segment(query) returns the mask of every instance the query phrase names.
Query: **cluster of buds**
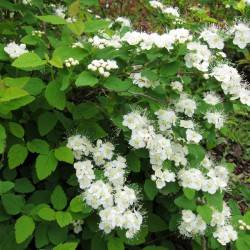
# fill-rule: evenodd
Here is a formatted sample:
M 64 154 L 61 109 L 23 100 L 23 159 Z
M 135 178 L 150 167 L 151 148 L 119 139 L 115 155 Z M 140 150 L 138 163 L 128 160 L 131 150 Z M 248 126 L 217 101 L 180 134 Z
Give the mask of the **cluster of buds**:
M 45 34 L 45 32 L 37 30 L 33 30 L 32 32 L 32 36 L 34 36 L 43 37 L 41 36 Z
M 239 229 L 242 230 L 250 230 L 250 225 L 246 224 L 243 220 L 238 220 L 239 225 Z
M 88 69 L 94 71 L 98 71 L 100 75 L 105 76 L 103 77 L 108 77 L 110 76 L 110 72 L 109 71 L 113 69 L 117 69 L 118 67 L 118 66 L 115 60 L 108 60 L 106 61 L 102 59 L 98 60 L 94 60 L 88 65 Z
M 69 67 L 67 68 L 74 66 L 79 65 L 79 61 L 71 57 L 69 58 L 64 61 L 66 67 Z

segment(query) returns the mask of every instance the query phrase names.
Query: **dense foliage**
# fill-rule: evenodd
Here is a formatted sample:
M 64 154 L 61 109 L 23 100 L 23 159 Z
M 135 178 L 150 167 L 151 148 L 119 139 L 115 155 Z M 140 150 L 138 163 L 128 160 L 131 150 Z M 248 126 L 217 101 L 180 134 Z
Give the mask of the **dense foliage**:
M 250 92 L 248 84 L 250 29 L 247 19 L 250 15 L 249 1 L 175 1 L 176 7 L 172 7 L 174 1 L 121 1 L 67 0 L 63 1 L 23 0 L 18 1 L 0 0 L 0 88 L 0 151 L 1 155 L 0 206 L 0 250 L 39 249 L 70 250 L 78 249 L 105 250 L 141 249 L 146 250 L 205 249 L 227 249 L 250 250 L 250 213 L 248 207 L 250 196 L 247 171 L 250 159 L 249 140 L 249 120 Z

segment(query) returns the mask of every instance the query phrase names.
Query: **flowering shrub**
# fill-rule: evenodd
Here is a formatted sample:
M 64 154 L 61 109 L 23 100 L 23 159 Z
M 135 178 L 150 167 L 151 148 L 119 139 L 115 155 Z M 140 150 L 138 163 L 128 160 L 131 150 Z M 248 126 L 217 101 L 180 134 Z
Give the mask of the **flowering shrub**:
M 52 4 L 41 0 L 4 1 L 0 2 L 1 23 L 0 58 L 1 77 L 0 110 L 1 121 L 0 128 L 1 177 L 0 186 L 0 232 L 1 238 L 0 249 L 38 249 L 71 250 L 75 249 L 108 250 L 138 249 L 151 250 L 184 249 L 228 249 L 245 250 L 250 248 L 250 213 L 246 211 L 250 196 L 245 179 L 236 175 L 238 166 L 226 157 L 226 150 L 219 151 L 218 147 L 231 141 L 231 121 L 233 117 L 237 123 L 238 115 L 249 115 L 250 93 L 246 76 L 236 64 L 235 56 L 249 57 L 250 25 L 244 18 L 228 18 L 228 23 L 222 23 L 211 17 L 207 17 L 199 24 L 182 14 L 183 10 L 160 1 L 143 1 L 143 6 L 156 21 L 157 27 L 140 32 L 128 17 L 107 18 L 99 16 L 106 7 L 100 6 L 97 0 L 56 1 Z M 233 7 L 247 16 L 249 10 L 248 1 L 233 2 L 223 1 L 226 8 Z

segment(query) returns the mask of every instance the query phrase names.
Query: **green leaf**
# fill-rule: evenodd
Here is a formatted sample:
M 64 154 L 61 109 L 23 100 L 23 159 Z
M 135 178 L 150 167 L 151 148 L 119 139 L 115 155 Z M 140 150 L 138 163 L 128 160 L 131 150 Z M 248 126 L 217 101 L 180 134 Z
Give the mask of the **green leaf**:
M 108 27 L 110 23 L 109 21 L 102 19 L 98 19 L 100 20 L 89 20 L 84 23 L 84 32 L 89 33 L 94 33 L 100 30 L 102 30 L 108 28 Z
M 25 160 L 28 155 L 28 151 L 26 147 L 20 144 L 15 144 L 13 145 L 12 145 L 8 152 L 8 164 L 10 169 L 16 168 L 18 166 L 24 163 Z
M 55 156 L 57 159 L 57 160 L 66 162 L 67 163 L 72 164 L 74 161 L 74 157 L 73 153 L 68 147 L 62 146 L 62 147 L 55 149 Z
M 19 213 L 23 207 L 25 203 L 23 196 L 19 195 L 16 195 L 11 193 L 7 194 L 9 193 L 2 195 L 2 203 L 4 208 L 7 213 L 11 215 L 15 215 Z
M 40 155 L 36 158 L 36 162 L 35 164 L 37 176 L 39 180 L 42 180 L 48 177 L 56 168 L 58 162 L 54 155 L 53 151 L 50 151 L 48 154 Z
M 76 242 L 69 242 L 67 243 L 59 244 L 59 245 L 53 248 L 53 250 L 75 250 L 77 247 L 78 243 Z
M 106 249 L 106 244 L 104 240 L 105 239 L 101 239 L 103 238 L 99 236 L 101 235 L 96 234 L 92 237 L 91 242 L 91 250 L 106 250 L 107 248 Z
M 51 195 L 51 199 L 50 199 L 53 206 L 56 210 L 62 210 L 66 207 L 67 203 L 67 199 L 66 195 L 64 191 L 60 185 L 57 185 L 53 191 Z
M 34 185 L 31 182 L 28 178 L 23 177 L 23 178 L 16 179 L 15 182 L 15 191 L 19 193 L 30 193 L 34 191 L 35 189 Z
M 39 217 L 46 221 L 51 221 L 55 220 L 55 211 L 49 207 L 44 207 L 42 208 L 38 211 L 38 213 Z
M 16 59 L 15 60 L 12 64 L 12 66 L 21 69 L 28 70 L 32 70 L 42 66 L 46 64 L 47 63 L 38 56 L 38 55 L 33 52 L 29 52 L 22 55 Z
M 45 22 L 55 25 L 60 25 L 67 24 L 66 20 L 61 17 L 53 15 L 46 15 L 44 16 L 36 16 L 38 19 L 44 22 Z
M 30 236 L 33 234 L 35 228 L 35 224 L 32 218 L 28 216 L 24 215 L 17 219 L 17 220 L 15 224 L 15 232 L 16 242 L 19 244 L 23 242 Z
M 124 250 L 125 248 L 123 242 L 120 238 L 111 238 L 108 240 L 107 247 L 108 245 L 108 250 Z
M 208 205 L 209 205 L 219 210 L 220 211 L 222 211 L 223 207 L 223 193 L 220 191 L 215 192 L 217 193 L 210 195 L 212 194 L 206 193 L 205 192 L 205 197 L 207 201 Z
M 91 86 L 91 87 L 97 84 L 98 83 L 98 79 L 89 72 L 87 71 L 83 71 L 83 72 L 79 74 L 77 78 L 76 83 L 75 83 L 77 87 L 87 86 Z
M 48 154 L 49 150 L 49 145 L 46 141 L 39 139 L 33 139 L 33 140 L 27 143 L 27 147 L 29 151 L 33 153 L 44 154 Z
M 49 133 L 55 126 L 57 122 L 57 116 L 50 112 L 44 112 L 46 113 L 42 113 L 38 118 L 38 129 L 41 136 L 43 136 Z
M 54 107 L 60 110 L 62 110 L 65 108 L 66 100 L 65 94 L 64 92 L 60 90 L 61 86 L 61 84 L 59 82 L 53 81 L 47 85 L 45 92 L 45 96 L 49 104 Z
M 72 219 L 73 221 L 71 214 L 68 212 L 59 211 L 57 212 L 56 213 L 56 220 L 58 224 L 60 227 L 64 227 L 70 224 L 71 222 L 72 224 Z
M 1 195 L 8 192 L 9 191 L 14 187 L 14 183 L 9 181 L 0 181 L 0 195 Z
M 152 245 L 153 246 L 148 246 L 142 249 L 145 250 L 168 250 L 168 248 L 160 246 L 156 246 Z
M 51 223 L 50 225 L 49 223 L 48 233 L 49 241 L 55 245 L 62 243 L 68 238 L 67 231 L 68 233 L 68 228 L 66 227 L 63 228 L 59 227 L 57 223 Z
M 9 122 L 9 129 L 12 134 L 18 138 L 23 138 L 24 134 L 24 130 L 22 126 L 20 124 L 13 122 Z
M 162 65 L 162 67 L 160 69 L 160 75 L 163 77 L 167 77 L 171 76 L 176 75 L 180 67 L 180 63 L 178 62 L 173 62 L 168 64 Z
M 0 154 L 4 152 L 4 150 L 6 142 L 6 132 L 4 127 L 0 124 Z
M 137 156 L 132 150 L 127 156 L 127 163 L 130 170 L 137 173 L 140 172 L 141 166 L 140 160 Z
M 197 209 L 198 214 L 201 216 L 204 221 L 208 224 L 211 222 L 212 216 L 213 211 L 212 210 L 208 205 L 204 205 L 202 206 L 198 206 Z
M 200 162 L 204 159 L 205 155 L 205 151 L 202 146 L 195 144 L 188 144 L 188 150 L 189 154 L 188 156 L 189 162 L 192 167 L 194 167 L 200 164 Z
M 146 194 L 149 199 L 149 200 L 153 200 L 157 194 L 158 192 L 158 188 L 157 190 L 156 185 L 154 181 L 147 179 L 146 180 L 144 184 L 144 190 Z
M 73 198 L 70 203 L 70 210 L 75 213 L 81 212 L 85 214 L 87 214 L 91 212 L 92 210 L 92 208 L 87 205 L 86 204 L 83 200 L 83 197 L 81 196 L 77 196 Z
M 116 77 L 112 76 L 110 77 L 105 81 L 103 85 L 104 85 L 104 87 L 110 90 L 118 92 L 122 91 L 126 91 L 133 85 L 132 82 L 133 81 L 128 80 L 124 80 L 124 81 Z
M 48 228 L 47 224 L 43 223 L 41 223 L 36 226 L 35 235 L 35 245 L 37 249 L 39 249 L 49 244 L 48 236 L 47 234 Z
M 195 200 L 190 200 L 188 199 L 183 195 L 178 197 L 174 200 L 174 203 L 179 207 L 185 209 L 195 210 L 196 209 L 196 205 Z
M 168 229 L 168 227 L 166 223 L 162 218 L 155 214 L 149 214 L 148 219 L 149 232 L 159 232 L 164 231 Z
M 85 102 L 76 106 L 73 110 L 73 119 L 75 120 L 79 120 L 83 118 L 85 119 L 89 119 L 95 117 L 99 112 L 98 108 L 97 108 L 95 103 L 91 102 Z
M 185 197 L 186 197 L 190 200 L 193 200 L 195 196 L 195 192 L 196 193 L 194 189 L 187 188 L 183 188 L 183 190 Z

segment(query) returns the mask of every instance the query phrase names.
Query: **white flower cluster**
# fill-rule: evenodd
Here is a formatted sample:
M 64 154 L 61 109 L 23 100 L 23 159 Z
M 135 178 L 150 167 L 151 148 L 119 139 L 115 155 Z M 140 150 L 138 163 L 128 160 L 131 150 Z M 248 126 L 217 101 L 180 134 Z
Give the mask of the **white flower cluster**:
M 187 44 L 187 49 L 190 51 L 184 56 L 186 66 L 189 68 L 195 67 L 196 68 L 200 71 L 205 72 L 209 71 L 208 70 L 209 65 L 212 58 L 212 55 L 210 51 L 207 46 L 208 45 L 204 45 L 198 42 L 191 42 Z
M 74 23 L 78 20 L 74 17 L 68 17 L 67 19 L 66 17 L 66 22 L 69 23 Z
M 98 60 L 94 60 L 88 65 L 88 69 L 94 71 L 98 71 L 99 74 L 105 77 L 109 77 L 110 76 L 110 72 L 109 71 L 114 69 L 118 69 L 118 66 L 115 60 L 108 60 L 106 61 L 102 59 Z
M 215 67 L 214 67 L 210 75 L 214 77 L 215 79 L 221 83 L 221 87 L 225 94 L 229 94 L 232 95 L 232 99 L 240 99 L 241 103 L 245 104 L 249 106 L 250 106 L 250 91 L 246 88 L 243 85 L 243 81 L 241 76 L 236 69 L 226 64 L 219 64 Z
M 211 167 L 207 173 L 203 173 L 200 169 L 193 168 L 187 169 L 181 169 L 178 173 L 179 184 L 183 187 L 192 189 L 198 191 L 202 190 L 203 192 L 207 192 L 211 194 L 215 194 L 217 190 L 224 190 L 227 186 L 229 178 L 229 174 L 227 169 L 225 167 L 221 166 L 214 166 L 216 167 Z
M 45 34 L 45 32 L 38 30 L 33 30 L 32 32 L 32 36 L 34 36 L 43 37 L 41 36 Z
M 221 129 L 223 126 L 225 121 L 225 117 L 221 112 L 217 111 L 208 111 L 207 113 L 206 111 L 205 117 L 207 120 L 209 124 L 213 124 L 214 125 L 216 129 Z
M 220 244 L 225 245 L 232 241 L 235 241 L 238 237 L 237 233 L 234 229 L 232 225 L 230 225 L 230 221 L 231 213 L 230 208 L 224 202 L 223 206 L 223 210 L 220 212 L 212 207 L 211 209 L 213 210 L 212 217 L 210 224 L 212 227 L 216 227 L 215 231 L 213 233 L 213 237 L 217 239 Z M 190 210 L 182 210 L 182 220 L 179 226 L 179 230 L 181 234 L 187 237 L 192 237 L 196 235 L 196 234 L 203 235 L 204 235 L 207 225 L 200 215 L 196 215 Z
M 182 92 L 183 90 L 183 84 L 179 81 L 175 81 L 171 82 L 171 87 L 173 90 L 177 90 L 178 92 Z
M 73 228 L 73 230 L 75 234 L 79 234 L 82 230 L 82 228 L 83 220 L 76 220 L 72 222 Z
M 159 86 L 159 82 L 150 80 L 146 77 L 141 75 L 141 73 L 132 73 L 131 72 L 130 77 L 132 80 L 133 84 L 134 84 L 141 88 L 145 87 L 146 88 L 153 88 L 157 86 L 158 84 Z
M 162 10 L 161 11 L 162 13 L 174 16 L 174 17 L 178 17 L 180 16 L 179 11 L 177 7 L 167 6 L 166 6 L 160 2 L 155 0 L 153 0 L 149 2 L 151 6 L 152 7 L 156 9 Z
M 79 61 L 71 57 L 65 60 L 64 61 L 65 66 L 69 68 L 70 67 L 74 66 L 79 65 Z
M 200 215 L 196 215 L 190 210 L 182 210 L 182 219 L 181 223 L 178 228 L 181 234 L 187 237 L 192 237 L 197 234 L 202 235 L 204 235 L 207 226 L 205 222 L 201 217 Z
M 191 117 L 193 116 L 195 111 L 197 107 L 196 103 L 193 99 L 189 98 L 186 94 L 181 94 L 179 99 L 175 106 L 176 107 L 176 111 L 179 112 L 183 113 L 189 117 Z
M 173 49 L 175 44 L 180 43 L 184 43 L 192 39 L 192 37 L 190 34 L 189 30 L 182 28 L 178 28 L 180 29 L 175 29 L 171 30 L 167 33 L 162 34 L 154 33 L 149 34 L 144 32 L 140 32 L 134 31 L 128 32 L 122 37 L 122 41 L 124 41 L 130 45 L 134 46 L 138 45 L 141 50 L 149 50 L 154 47 L 161 48 L 166 48 L 168 51 Z
M 126 229 L 126 238 L 133 238 L 138 232 L 140 230 L 143 219 L 142 215 L 137 208 L 138 198 L 134 189 L 125 184 L 126 182 L 126 169 L 127 167 L 125 158 L 114 154 L 114 145 L 109 142 L 105 142 L 98 140 L 95 146 L 85 137 L 80 135 L 70 136 L 67 145 L 70 149 L 72 149 L 78 161 L 73 164 L 76 171 L 76 176 L 78 180 L 80 189 L 83 189 L 83 197 L 88 205 L 97 210 L 101 219 L 98 227 L 106 233 L 110 233 L 114 228 Z M 96 175 L 96 171 L 102 171 L 101 178 Z
M 19 45 L 14 42 L 10 42 L 12 43 L 6 44 L 8 45 L 4 47 L 4 51 L 12 58 L 13 58 L 13 59 L 18 57 L 25 53 L 29 52 L 28 51 L 25 44 L 21 44 Z
M 25 5 L 32 5 L 32 0 L 22 0 L 22 3 Z
M 215 26 L 211 26 L 205 29 L 201 32 L 200 37 L 201 38 L 208 43 L 209 47 L 212 49 L 217 49 L 222 50 L 224 47 L 224 41 L 222 37 L 219 33 L 219 29 Z
M 235 24 L 232 28 L 230 32 L 234 34 L 233 43 L 239 47 L 239 48 L 244 49 L 250 42 L 250 29 L 249 25 L 242 22 L 238 22 L 240 23 Z
M 53 4 L 49 5 L 51 6 L 54 12 L 54 14 L 64 19 L 66 15 L 67 8 L 65 6 L 61 5 L 58 5 Z
M 221 97 L 214 92 L 212 91 L 204 93 L 204 99 L 203 97 L 204 102 L 210 105 L 214 106 L 222 102 Z
M 101 49 L 103 49 L 107 47 L 112 47 L 116 49 L 118 49 L 122 47 L 121 40 L 120 36 L 116 35 L 110 36 L 112 37 L 107 36 L 107 35 L 103 37 L 98 37 L 100 36 L 96 35 L 92 38 L 89 38 L 88 40 L 94 48 L 95 47 Z

